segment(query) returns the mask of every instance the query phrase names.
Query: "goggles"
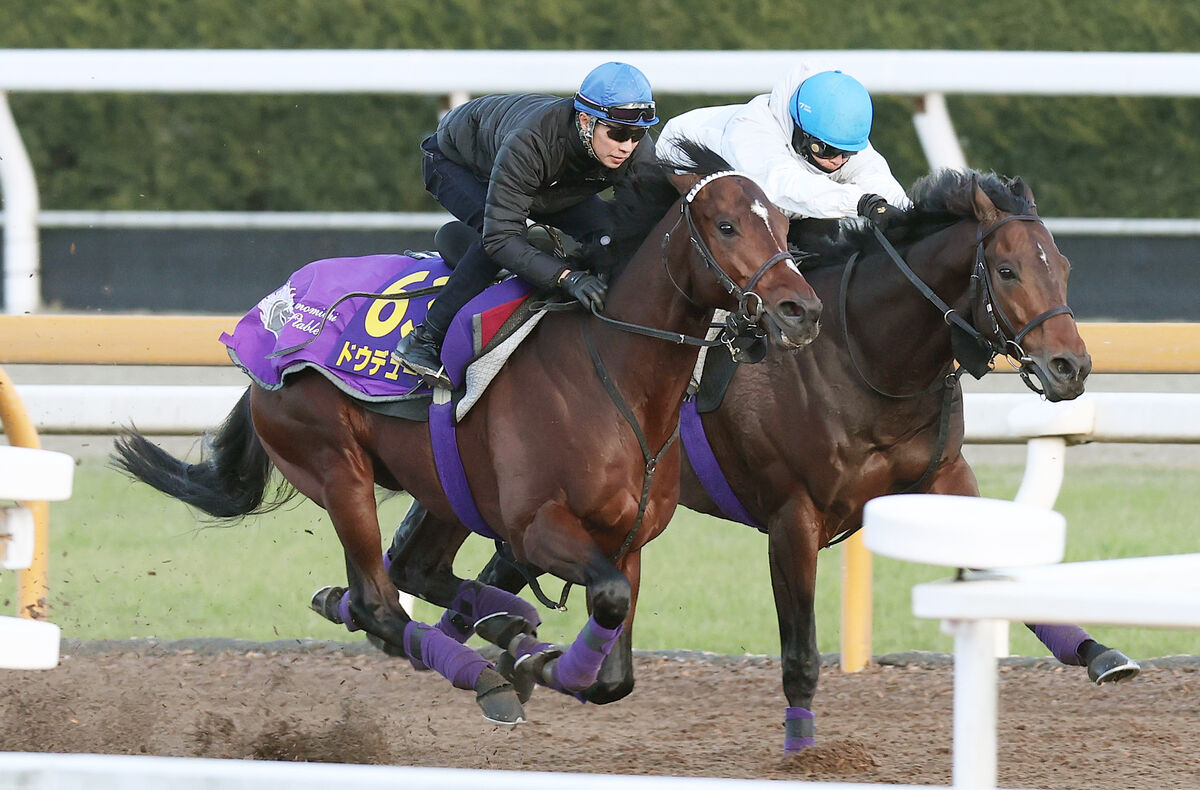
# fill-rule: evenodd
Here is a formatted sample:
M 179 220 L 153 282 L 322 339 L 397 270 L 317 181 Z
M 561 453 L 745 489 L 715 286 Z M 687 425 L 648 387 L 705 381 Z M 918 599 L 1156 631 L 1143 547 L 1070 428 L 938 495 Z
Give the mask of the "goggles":
M 797 127 L 793 136 L 793 146 L 804 155 L 826 160 L 840 157 L 850 158 L 858 152 L 844 150 L 831 145 L 811 135 Z
M 608 107 L 596 103 L 577 93 L 575 99 L 601 117 L 620 123 L 653 123 L 656 118 L 656 107 L 654 102 L 634 102 Z
M 608 138 L 614 142 L 623 142 L 631 140 L 636 143 L 640 141 L 646 134 L 648 128 L 619 125 L 613 125 L 597 120 L 597 124 L 605 128 L 605 133 Z

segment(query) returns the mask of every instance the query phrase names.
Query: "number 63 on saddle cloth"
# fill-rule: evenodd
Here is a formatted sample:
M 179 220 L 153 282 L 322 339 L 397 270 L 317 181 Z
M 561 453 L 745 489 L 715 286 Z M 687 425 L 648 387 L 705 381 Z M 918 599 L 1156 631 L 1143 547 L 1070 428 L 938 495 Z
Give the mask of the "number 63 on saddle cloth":
M 443 259 L 422 252 L 325 259 L 312 262 L 293 273 L 284 285 L 265 297 L 237 323 L 233 333 L 220 336 L 233 362 L 265 390 L 279 389 L 287 376 L 304 369 L 315 369 L 352 397 L 374 404 L 427 398 L 432 390 L 390 356 L 398 341 L 422 321 L 436 293 L 402 299 L 385 297 L 441 286 L 451 274 Z M 511 353 L 546 313 L 529 307 L 530 285 L 511 277 L 492 286 L 466 305 L 455 318 L 443 346 L 443 362 L 456 391 L 456 419 L 461 420 Z

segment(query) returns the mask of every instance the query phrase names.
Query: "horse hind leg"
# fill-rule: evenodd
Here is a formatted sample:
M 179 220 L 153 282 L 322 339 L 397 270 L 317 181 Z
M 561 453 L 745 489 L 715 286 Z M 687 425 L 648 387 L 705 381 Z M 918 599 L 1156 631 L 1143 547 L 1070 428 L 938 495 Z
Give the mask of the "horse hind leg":
M 1090 681 L 1099 684 L 1128 680 L 1140 674 L 1140 665 L 1117 649 L 1108 647 L 1095 640 L 1081 627 L 1073 625 L 1032 625 L 1026 625 L 1060 662 L 1069 665 L 1086 667 Z

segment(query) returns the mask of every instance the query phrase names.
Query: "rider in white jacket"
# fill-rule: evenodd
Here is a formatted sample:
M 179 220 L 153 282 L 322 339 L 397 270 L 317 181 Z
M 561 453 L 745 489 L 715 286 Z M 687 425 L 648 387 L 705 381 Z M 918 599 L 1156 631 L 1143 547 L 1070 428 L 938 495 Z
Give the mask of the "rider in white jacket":
M 655 148 L 660 159 L 682 159 L 676 141 L 687 138 L 721 154 L 733 167 L 754 179 L 770 198 L 789 218 L 835 218 L 865 216 L 885 226 L 911 204 L 902 186 L 895 180 L 885 159 L 868 142 L 874 110 L 868 92 L 858 81 L 842 72 L 802 65 L 776 84 L 770 94 L 759 95 L 745 104 L 699 108 L 674 118 L 665 125 Z

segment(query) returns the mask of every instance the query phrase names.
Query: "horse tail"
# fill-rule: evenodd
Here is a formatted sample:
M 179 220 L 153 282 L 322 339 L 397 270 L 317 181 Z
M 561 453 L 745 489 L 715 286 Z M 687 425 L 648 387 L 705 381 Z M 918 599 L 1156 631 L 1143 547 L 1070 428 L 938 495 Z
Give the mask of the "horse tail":
M 299 493 L 280 477 L 269 497 L 268 492 L 273 466 L 252 424 L 248 388 L 220 427 L 205 434 L 203 443 L 206 457 L 200 463 L 192 464 L 173 456 L 148 440 L 134 429 L 127 430 L 116 440 L 111 462 L 112 466 L 166 494 L 219 519 L 236 519 L 277 509 Z

